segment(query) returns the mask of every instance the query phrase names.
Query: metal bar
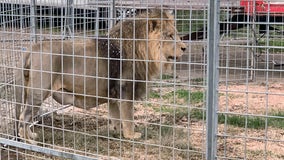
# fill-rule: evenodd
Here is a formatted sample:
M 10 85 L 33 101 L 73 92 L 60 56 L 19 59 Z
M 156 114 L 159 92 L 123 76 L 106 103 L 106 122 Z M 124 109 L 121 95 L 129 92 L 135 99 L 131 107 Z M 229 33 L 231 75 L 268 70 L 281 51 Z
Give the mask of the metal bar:
M 255 47 L 257 44 L 258 39 L 257 41 L 256 24 L 256 7 L 255 0 L 253 2 L 253 11 L 252 26 L 251 25 L 252 29 L 252 43 L 253 41 L 252 45 L 253 47 L 251 49 L 252 53 L 248 53 L 250 54 L 250 57 L 249 56 L 248 54 L 248 61 L 249 59 L 250 58 L 251 58 L 250 62 L 247 62 L 247 66 L 251 69 L 250 74 L 251 74 L 250 76 L 250 80 L 255 80 L 255 71 L 254 69 L 256 68 L 255 63 L 255 59 L 257 54 L 256 51 L 256 47 Z
M 31 38 L 35 44 L 37 42 L 36 29 L 37 28 L 36 25 L 37 24 L 36 21 L 36 0 L 32 0 L 31 3 L 30 8 L 31 22 L 30 20 L 31 25 L 30 23 L 31 27 L 31 34 L 32 32 L 31 37 Z
M 0 143 L 15 147 L 32 151 L 37 152 L 43 153 L 46 154 L 63 158 L 67 158 L 75 160 L 97 160 L 97 158 L 91 158 L 86 156 L 80 155 L 74 153 L 70 153 L 54 149 L 43 147 L 38 146 L 25 143 L 16 141 L 3 138 L 0 138 Z
M 48 115 L 57 111 L 65 109 L 71 106 L 72 105 L 66 105 L 64 106 L 63 106 L 59 108 L 48 112 L 41 115 L 39 115 L 37 116 L 38 120 L 40 118 L 42 118 Z M 39 120 L 36 121 L 29 125 L 30 128 L 36 124 L 39 123 Z
M 109 3 L 112 3 L 110 4 L 111 8 L 110 6 L 109 17 L 110 21 L 109 22 L 109 28 L 112 28 L 114 25 L 116 21 L 116 11 L 115 2 L 116 4 L 115 0 L 113 0 Z
M 98 7 L 96 11 L 96 16 L 95 29 L 95 37 L 98 37 L 99 35 L 99 19 L 101 18 L 99 16 L 100 12 L 99 14 L 100 11 Z
M 216 158 L 216 154 L 217 146 L 216 142 L 217 136 L 217 129 L 218 125 L 217 121 L 218 117 L 217 113 L 218 97 L 218 91 L 217 91 L 219 74 L 218 72 L 219 50 L 218 46 L 219 38 L 219 27 L 218 23 L 219 19 L 219 15 L 218 11 L 220 6 L 220 0 L 212 1 L 213 0 L 208 0 L 209 5 L 208 16 L 208 41 L 207 60 L 208 64 L 207 65 L 207 104 L 206 121 L 207 121 L 206 125 L 207 131 L 206 129 L 207 134 L 206 141 L 206 159 L 208 160 L 212 160 Z
M 65 38 L 69 36 L 72 38 L 74 38 L 74 1 L 72 0 L 67 0 L 66 4 L 65 13 L 65 17 L 64 34 L 64 38 Z

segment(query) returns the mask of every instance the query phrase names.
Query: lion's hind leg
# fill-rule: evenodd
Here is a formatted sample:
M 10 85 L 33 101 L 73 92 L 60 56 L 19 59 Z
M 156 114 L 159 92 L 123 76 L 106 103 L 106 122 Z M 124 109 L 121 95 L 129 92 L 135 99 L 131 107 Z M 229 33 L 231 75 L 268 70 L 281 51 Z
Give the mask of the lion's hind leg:
M 41 105 L 46 98 L 50 95 L 51 82 L 50 81 L 44 82 L 41 81 L 41 79 L 50 79 L 50 74 L 46 74 L 38 72 L 33 72 L 33 75 L 30 75 L 30 78 L 27 86 L 28 86 L 25 92 L 26 102 L 23 112 L 20 114 L 19 121 L 19 126 L 18 135 L 22 138 L 26 140 L 30 143 L 36 144 L 35 143 L 34 139 L 35 140 L 37 136 L 37 134 L 32 132 L 31 127 L 30 127 L 32 119 L 37 115 Z
M 21 112 L 22 105 L 26 103 L 26 99 L 27 89 L 28 80 L 24 78 L 23 72 L 22 70 L 18 70 L 15 74 L 15 97 L 16 101 L 15 116 L 16 120 L 15 125 L 14 135 L 15 133 L 16 138 L 20 135 L 18 133 L 19 120 Z
M 27 87 L 29 82 L 29 78 L 30 74 L 28 69 L 30 69 L 30 61 L 29 54 L 25 54 L 27 53 L 23 54 L 22 61 L 20 61 L 17 69 L 15 69 L 15 97 L 16 101 L 15 114 L 15 118 L 16 118 L 14 134 L 17 139 L 19 135 L 18 132 L 19 120 L 22 108 L 22 105 L 26 103 L 27 93 Z
M 27 103 L 24 108 L 23 112 L 20 114 L 19 121 L 19 128 L 18 133 L 20 137 L 26 139 L 29 143 L 33 143 L 34 145 L 34 139 L 38 138 L 37 137 L 37 134 L 32 132 L 30 124 L 31 120 L 32 122 L 33 117 L 35 117 L 39 110 L 39 108 L 41 105 L 44 99 L 39 97 L 41 97 L 43 96 L 40 92 L 42 91 L 38 91 L 29 89 L 27 92 Z M 28 122 L 30 123 L 27 123 Z

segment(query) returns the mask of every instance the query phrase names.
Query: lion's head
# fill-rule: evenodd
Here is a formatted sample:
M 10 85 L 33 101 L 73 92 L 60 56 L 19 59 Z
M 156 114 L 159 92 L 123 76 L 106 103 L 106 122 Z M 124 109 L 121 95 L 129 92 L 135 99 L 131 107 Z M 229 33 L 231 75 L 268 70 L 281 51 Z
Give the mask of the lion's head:
M 181 41 L 176 29 L 175 24 L 174 18 L 168 11 L 164 11 L 160 9 L 155 9 L 148 12 L 141 13 L 141 14 L 118 23 L 110 31 L 108 35 L 116 40 L 117 45 L 122 46 L 123 56 L 127 59 L 133 59 L 138 60 L 136 64 L 136 68 L 140 70 L 145 70 L 150 78 L 160 73 L 165 64 L 169 65 L 169 63 L 181 57 L 183 53 L 186 49 L 186 45 Z

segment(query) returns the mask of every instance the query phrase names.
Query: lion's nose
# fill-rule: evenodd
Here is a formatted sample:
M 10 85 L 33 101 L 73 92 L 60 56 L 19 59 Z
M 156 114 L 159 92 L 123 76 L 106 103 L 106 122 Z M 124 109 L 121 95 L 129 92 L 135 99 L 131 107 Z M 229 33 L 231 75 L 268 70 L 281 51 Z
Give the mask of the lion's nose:
M 186 47 L 181 47 L 181 50 L 184 52 L 186 49 Z

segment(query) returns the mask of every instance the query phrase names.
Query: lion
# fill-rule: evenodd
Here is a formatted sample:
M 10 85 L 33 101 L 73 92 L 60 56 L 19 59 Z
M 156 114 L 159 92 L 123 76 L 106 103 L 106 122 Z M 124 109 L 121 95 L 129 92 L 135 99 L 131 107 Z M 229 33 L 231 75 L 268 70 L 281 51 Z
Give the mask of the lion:
M 141 133 L 135 132 L 134 117 L 134 101 L 143 98 L 146 93 L 147 82 L 161 74 L 164 65 L 171 63 L 180 58 L 186 49 L 186 45 L 182 42 L 177 34 L 177 30 L 175 26 L 174 17 L 167 11 L 155 9 L 136 16 L 135 20 L 127 19 L 116 24 L 109 32 L 107 38 L 76 40 L 46 41 L 35 44 L 24 53 L 20 64 L 16 71 L 15 89 L 16 105 L 16 114 L 18 121 L 16 133 L 21 139 L 25 139 L 32 144 L 38 135 L 30 129 L 29 125 L 38 111 L 44 100 L 51 96 L 54 100 L 63 105 L 69 104 L 81 108 L 88 109 L 107 103 L 112 126 L 115 131 L 122 129 L 123 137 L 129 139 L 136 139 L 141 137 Z M 24 103 L 23 111 L 21 113 L 21 108 Z

